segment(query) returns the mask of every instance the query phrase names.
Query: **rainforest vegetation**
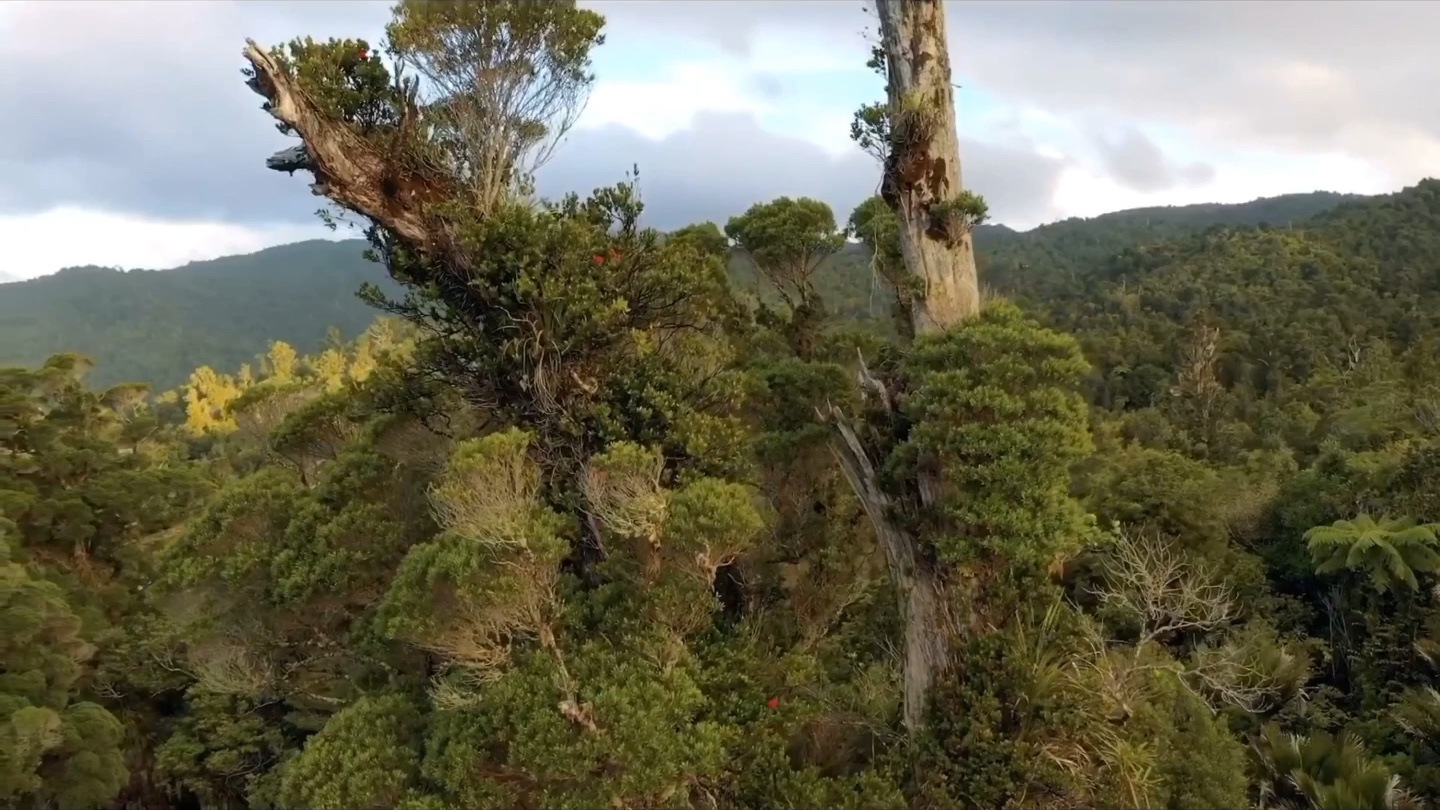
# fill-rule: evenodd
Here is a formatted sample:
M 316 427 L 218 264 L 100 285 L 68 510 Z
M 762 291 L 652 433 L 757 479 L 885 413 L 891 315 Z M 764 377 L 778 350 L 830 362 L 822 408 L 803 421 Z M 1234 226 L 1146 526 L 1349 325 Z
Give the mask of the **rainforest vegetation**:
M 165 356 L 145 383 L 97 384 L 91 361 L 73 352 L 0 370 L 0 806 L 20 810 L 462 808 L 1404 808 L 1440 804 L 1440 291 L 1440 181 L 1369 199 L 1306 194 L 1243 206 L 1128 212 L 1021 233 L 985 226 L 985 206 L 936 160 L 954 152 L 954 121 L 925 99 L 948 92 L 949 67 L 915 57 L 945 35 L 939 1 L 895 0 L 876 62 L 889 98 L 857 115 L 855 137 L 882 157 L 883 194 L 839 215 L 819 200 L 783 198 L 665 234 L 641 227 L 642 202 L 628 183 L 557 201 L 534 200 L 525 181 L 587 91 L 604 19 L 571 3 L 402 1 L 379 53 L 358 39 L 246 48 L 247 81 L 301 147 L 271 157 L 271 166 L 308 172 L 336 212 L 364 220 L 376 280 L 360 289 L 367 326 L 253 350 L 234 347 L 172 386 Z M 232 305 L 231 336 L 278 318 Z

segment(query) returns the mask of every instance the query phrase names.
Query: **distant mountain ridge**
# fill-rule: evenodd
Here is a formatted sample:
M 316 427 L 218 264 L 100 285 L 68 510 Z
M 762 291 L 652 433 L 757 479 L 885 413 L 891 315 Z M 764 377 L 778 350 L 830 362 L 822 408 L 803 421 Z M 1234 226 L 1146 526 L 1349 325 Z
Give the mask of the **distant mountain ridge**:
M 369 325 L 378 314 L 353 295 L 365 281 L 396 289 L 381 267 L 362 258 L 363 242 L 314 240 L 157 271 L 70 267 L 51 275 L 7 285 L 0 295 L 0 365 L 34 365 L 56 352 L 73 351 L 88 355 L 98 362 L 91 382 L 98 385 L 141 380 L 162 391 L 183 383 L 194 368 L 205 364 L 227 373 L 252 360 L 273 340 L 283 340 L 305 354 L 321 347 L 331 326 L 351 338 Z M 974 234 L 986 285 L 1039 293 L 1050 280 L 1073 275 L 1128 247 L 1167 240 L 1214 227 L 1268 224 L 1285 227 L 1365 197 L 1317 191 L 1262 199 L 1240 204 L 1207 204 L 1119 211 L 1088 219 L 1070 219 L 1021 232 L 1002 226 L 981 226 Z M 882 318 L 887 307 L 877 305 L 868 259 L 849 249 L 828 270 L 824 283 L 838 298 L 832 312 Z M 738 282 L 753 286 L 753 275 L 731 265 Z

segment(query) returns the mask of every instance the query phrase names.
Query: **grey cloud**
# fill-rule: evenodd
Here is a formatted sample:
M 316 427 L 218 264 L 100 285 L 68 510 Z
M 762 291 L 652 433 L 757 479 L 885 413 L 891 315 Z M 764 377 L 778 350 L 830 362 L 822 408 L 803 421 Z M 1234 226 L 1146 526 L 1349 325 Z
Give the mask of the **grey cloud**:
M 1211 164 L 1201 162 L 1197 162 L 1181 167 L 1178 171 L 1181 178 L 1186 184 L 1194 186 L 1201 186 L 1209 183 L 1216 177 L 1217 173 L 1216 167 Z
M 857 203 L 876 193 L 879 170 L 872 158 L 856 152 L 834 159 L 809 142 L 768 133 L 746 115 L 712 114 L 699 116 L 691 128 L 654 142 L 618 125 L 575 133 L 542 172 L 538 183 L 543 194 L 554 195 L 571 190 L 584 192 L 622 180 L 624 173 L 637 163 L 648 224 L 665 230 L 705 219 L 722 223 L 755 203 L 781 196 L 811 196 L 829 203 L 843 222 Z M 1037 223 L 1054 217 L 1050 203 L 1063 163 L 1033 152 L 968 141 L 961 143 L 966 157 L 966 185 L 985 196 L 997 220 Z
M 1138 129 L 1129 128 L 1118 138 L 1102 135 L 1096 139 L 1096 146 L 1106 171 L 1119 182 L 1132 189 L 1144 193 L 1166 190 L 1181 184 L 1197 184 L 1206 182 L 1214 176 L 1214 167 L 1200 162 L 1184 166 L 1173 163 L 1153 140 Z
M 0 134 L 0 213 L 28 212 L 66 204 L 167 218 L 208 219 L 236 222 L 282 222 L 307 219 L 318 206 L 297 181 L 264 169 L 264 158 L 289 144 L 259 107 L 261 101 L 242 84 L 240 50 L 247 35 L 265 43 L 283 41 L 302 31 L 320 37 L 376 32 L 385 19 L 387 4 L 274 3 L 252 0 L 242 3 L 153 4 L 16 4 L 0 38 L 0 61 L 25 68 L 0 74 L 0 108 L 12 112 Z
M 1430 102 L 1434 77 L 1440 73 L 1440 53 L 1433 48 L 1434 32 L 1440 31 L 1440 2 L 1413 0 L 1340 0 L 1299 4 L 1288 0 L 1134 2 L 1130 0 L 969 0 L 946 3 L 956 80 L 1061 115 L 1164 120 L 1209 136 L 1277 150 L 1348 154 L 1389 169 L 1399 182 L 1413 181 L 1417 173 L 1440 174 L 1440 106 Z M 806 37 L 823 37 L 864 57 L 864 45 L 853 34 L 866 24 L 861 0 L 756 3 L 721 0 L 657 4 L 604 0 L 592 3 L 632 25 L 645 16 L 668 31 L 744 52 L 759 31 L 790 30 Z M 1430 151 L 1411 142 L 1416 137 L 1431 139 Z
M 776 2 L 772 0 L 582 0 L 581 4 L 605 15 L 608 28 L 619 32 L 642 32 L 649 37 L 675 35 L 706 40 L 730 53 L 742 56 L 749 54 L 755 38 L 762 31 L 782 36 L 788 33 L 809 40 L 819 36 L 854 45 L 859 42 L 858 35 L 867 24 L 864 0 L 804 0 L 800 2 Z
M 1297 5 L 1291 2 L 1077 2 L 968 0 L 948 7 L 957 82 L 1065 116 L 1090 120 L 1157 119 L 1213 135 L 1281 149 L 1342 152 L 1384 163 L 1402 182 L 1439 169 L 1405 144 L 1407 132 L 1440 137 L 1440 106 L 1429 103 L 1429 88 L 1440 62 L 1429 41 L 1440 27 L 1440 3 L 1374 0 Z M 71 204 L 157 216 L 248 222 L 309 221 L 317 202 L 299 180 L 265 170 L 264 157 L 287 144 L 241 82 L 239 48 L 245 36 L 276 43 L 297 34 L 378 36 L 389 2 L 305 2 L 101 3 L 4 3 L 0 62 L 22 68 L 0 74 L 0 107 L 11 114 L 0 132 L 0 214 Z M 610 183 L 638 160 L 657 216 L 704 210 L 712 218 L 781 192 L 830 198 L 839 209 L 873 180 L 873 168 L 861 157 L 834 162 L 802 142 L 777 144 L 750 122 L 706 117 L 693 129 L 658 143 L 619 130 L 579 133 L 543 178 L 549 188 Z M 685 0 L 593 0 L 617 36 L 708 43 L 744 54 L 762 34 L 824 45 L 865 60 L 863 0 Z M 968 144 L 966 176 L 991 198 L 1000 217 L 1042 217 L 1057 165 L 1024 152 Z M 1201 182 L 1215 170 L 1203 164 L 1159 169 L 1140 152 L 1115 148 L 1111 172 L 1138 189 L 1166 182 Z
M 786 91 L 783 81 L 775 75 L 762 73 L 751 78 L 750 83 L 753 90 L 768 100 L 776 100 L 782 97 Z

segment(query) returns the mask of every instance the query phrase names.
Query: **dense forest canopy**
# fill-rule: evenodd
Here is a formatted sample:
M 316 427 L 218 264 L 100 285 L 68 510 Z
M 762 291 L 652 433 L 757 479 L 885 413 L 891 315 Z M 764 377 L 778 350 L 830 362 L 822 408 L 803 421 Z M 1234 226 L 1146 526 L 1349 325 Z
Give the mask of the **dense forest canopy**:
M 80 348 L 0 369 L 0 807 L 38 808 L 875 808 L 1409 808 L 1440 803 L 1440 180 L 1374 199 L 1302 194 L 1247 204 L 1123 212 L 1019 233 L 984 224 L 984 201 L 932 170 L 953 143 L 954 121 L 932 111 L 949 67 L 916 70 L 916 43 L 944 39 L 938 1 L 883 2 L 885 102 L 860 111 L 855 136 L 884 159 L 885 193 L 845 214 L 811 198 L 782 198 L 666 234 L 646 229 L 631 185 L 545 203 L 530 198 L 527 178 L 584 97 L 604 20 L 567 2 L 403 3 L 397 3 L 383 52 L 355 39 L 246 48 L 251 86 L 301 146 L 270 158 L 272 167 L 308 171 L 331 204 L 369 219 L 367 264 L 352 244 L 309 243 L 166 274 L 81 270 L 0 289 L 0 334 L 26 335 L 25 352 Z M 958 285 L 945 307 L 921 279 Z M 164 303 L 174 323 L 128 310 Z

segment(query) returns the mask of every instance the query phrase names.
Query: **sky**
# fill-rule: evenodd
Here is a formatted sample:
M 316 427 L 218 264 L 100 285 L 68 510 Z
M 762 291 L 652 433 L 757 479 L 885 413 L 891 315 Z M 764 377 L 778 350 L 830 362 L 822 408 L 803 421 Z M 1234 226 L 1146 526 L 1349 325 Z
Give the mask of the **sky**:
M 1440 106 L 1431 99 L 1440 56 L 1431 41 L 1440 24 L 1438 0 L 1311 1 L 951 0 L 947 12 L 965 185 L 987 197 L 995 221 L 1023 230 L 1053 220 L 1144 206 L 1241 201 L 1304 190 L 1387 193 L 1440 173 Z M 240 49 L 248 36 L 267 46 L 301 35 L 380 37 L 390 3 L 365 0 L 19 0 L 0 4 L 0 64 L 24 67 L 0 74 L 0 107 L 9 113 L 0 134 L 0 275 L 25 279 L 75 265 L 162 268 L 330 234 L 313 215 L 321 205 L 302 178 L 265 170 L 264 158 L 289 145 L 242 82 Z M 607 42 L 594 54 L 596 84 L 582 118 L 539 177 L 540 192 L 550 196 L 612 184 L 636 165 L 649 224 L 666 229 L 706 219 L 721 223 L 755 203 L 784 195 L 816 197 L 832 205 L 840 221 L 878 186 L 879 166 L 847 140 L 851 112 L 884 94 L 880 79 L 864 67 L 876 26 L 862 0 L 581 0 L 607 17 Z

